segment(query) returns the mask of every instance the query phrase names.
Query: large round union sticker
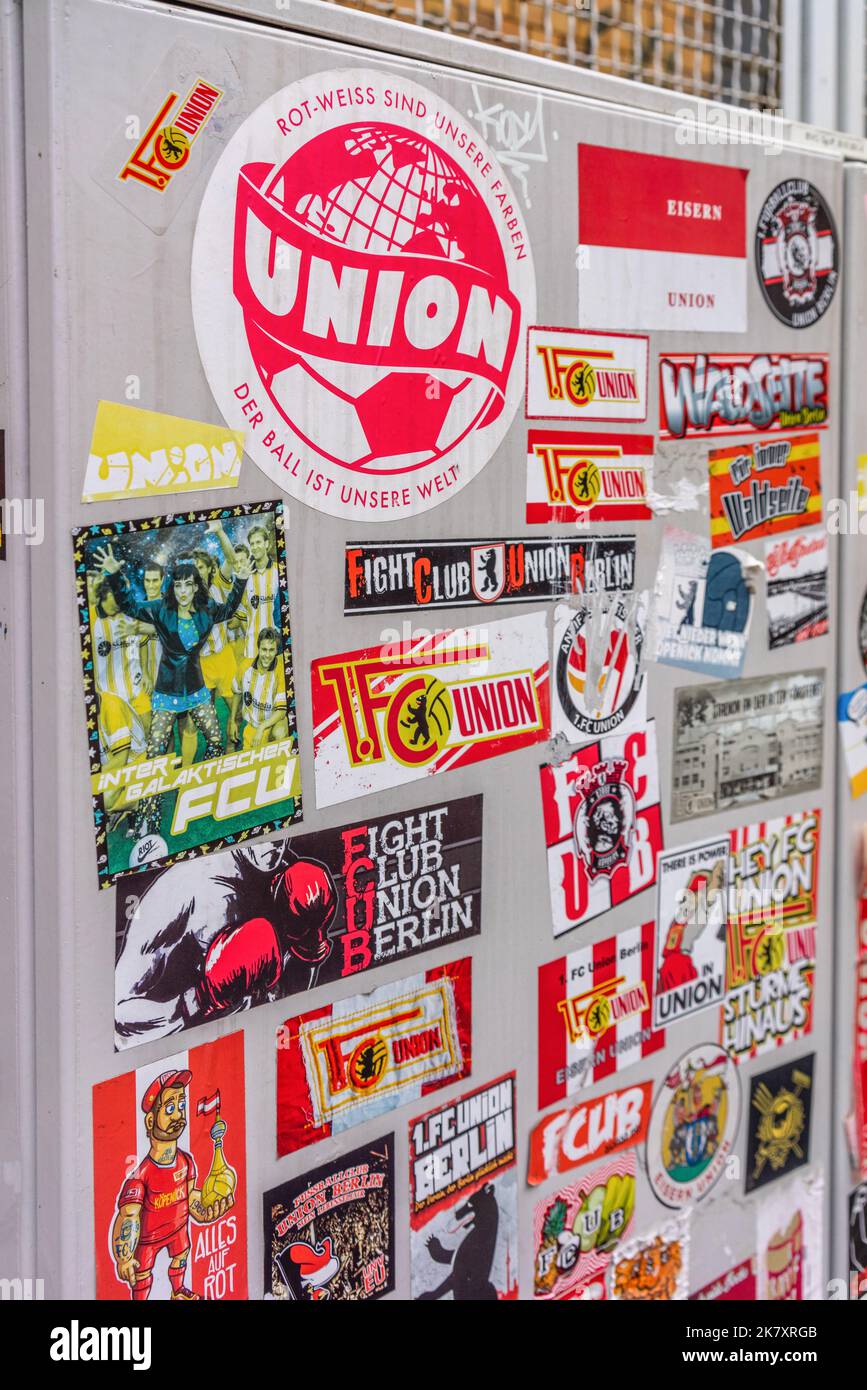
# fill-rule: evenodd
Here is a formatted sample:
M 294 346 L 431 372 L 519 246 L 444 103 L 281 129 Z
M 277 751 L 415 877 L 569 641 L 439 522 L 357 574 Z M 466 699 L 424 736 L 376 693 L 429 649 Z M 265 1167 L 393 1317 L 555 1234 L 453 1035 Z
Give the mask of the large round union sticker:
M 822 317 L 830 305 L 839 279 L 837 235 L 831 212 L 819 191 L 805 179 L 789 179 L 776 186 L 764 203 L 757 223 L 755 252 L 758 276 L 767 304 L 778 319 L 793 328 L 809 327 Z
M 435 94 L 397 75 L 350 69 L 307 77 L 266 100 L 238 129 L 215 167 L 200 208 L 192 260 L 192 304 L 199 351 L 212 392 L 228 425 L 245 431 L 245 448 L 262 470 L 289 494 L 322 511 L 350 520 L 391 521 L 423 512 L 454 495 L 485 466 L 506 433 L 523 392 L 526 329 L 536 313 L 533 263 L 524 221 L 501 167 L 473 129 Z
M 679 1208 L 698 1201 L 707 1195 L 720 1178 L 733 1151 L 740 1117 L 740 1083 L 736 1066 L 728 1051 L 717 1044 L 707 1043 L 694 1046 L 674 1064 L 654 1102 L 648 1133 L 646 1150 L 648 1178 L 658 1199 L 669 1208 Z

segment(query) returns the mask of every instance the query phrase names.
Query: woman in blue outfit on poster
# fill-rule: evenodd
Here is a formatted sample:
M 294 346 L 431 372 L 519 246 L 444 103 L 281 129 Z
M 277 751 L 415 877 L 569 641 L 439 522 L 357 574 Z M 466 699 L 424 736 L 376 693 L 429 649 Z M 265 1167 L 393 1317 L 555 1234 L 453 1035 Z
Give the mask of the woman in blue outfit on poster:
M 131 619 L 152 625 L 162 648 L 152 696 L 152 716 L 148 736 L 147 759 L 166 754 L 173 735 L 175 720 L 187 713 L 205 740 L 205 760 L 216 758 L 224 752 L 222 732 L 210 692 L 204 682 L 200 664 L 200 652 L 214 625 L 230 621 L 241 603 L 250 573 L 250 560 L 242 554 L 235 554 L 233 583 L 223 603 L 218 603 L 209 596 L 192 556 L 181 556 L 172 568 L 165 594 L 156 600 L 141 602 L 134 597 L 130 586 L 121 572 L 126 561 L 116 556 L 110 544 L 94 551 L 94 558 L 108 580 L 120 610 Z M 161 797 L 157 796 L 140 800 L 135 817 L 135 837 L 160 834 Z

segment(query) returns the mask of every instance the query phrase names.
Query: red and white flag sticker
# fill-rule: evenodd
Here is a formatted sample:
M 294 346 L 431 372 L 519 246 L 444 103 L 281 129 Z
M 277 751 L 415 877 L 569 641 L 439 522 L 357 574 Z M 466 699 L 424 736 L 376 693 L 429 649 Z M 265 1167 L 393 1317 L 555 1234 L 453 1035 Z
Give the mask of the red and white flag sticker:
M 579 320 L 580 327 L 685 331 L 746 332 L 747 325 L 746 169 L 582 144 L 578 146 Z

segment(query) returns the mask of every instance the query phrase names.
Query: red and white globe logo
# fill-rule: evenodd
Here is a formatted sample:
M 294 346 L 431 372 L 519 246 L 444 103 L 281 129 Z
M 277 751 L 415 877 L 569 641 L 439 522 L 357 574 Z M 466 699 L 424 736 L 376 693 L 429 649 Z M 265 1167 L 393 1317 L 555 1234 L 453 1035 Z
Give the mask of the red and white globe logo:
M 452 496 L 484 467 L 504 437 L 523 392 L 525 330 L 536 312 L 533 265 L 524 220 L 500 166 L 470 125 L 432 93 L 403 78 L 352 69 L 303 79 L 267 100 L 236 132 L 214 170 L 200 210 L 193 253 L 192 302 L 199 350 L 210 387 L 229 426 L 245 431 L 245 450 L 288 493 L 327 513 L 355 520 L 394 520 L 421 513 Z

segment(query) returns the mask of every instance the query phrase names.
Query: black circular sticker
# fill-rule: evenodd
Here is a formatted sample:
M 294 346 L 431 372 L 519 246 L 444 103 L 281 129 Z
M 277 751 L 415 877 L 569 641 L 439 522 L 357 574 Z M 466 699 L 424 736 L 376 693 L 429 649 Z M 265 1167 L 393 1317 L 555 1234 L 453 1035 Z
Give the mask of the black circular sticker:
M 866 674 L 867 672 L 867 593 L 866 591 L 862 601 L 860 613 L 859 626 L 859 645 L 861 658 Z
M 829 208 L 816 188 L 805 179 L 789 179 L 777 185 L 764 203 L 756 229 L 756 261 L 758 277 L 767 303 L 777 318 L 792 328 L 806 328 L 818 321 L 830 306 L 839 280 L 837 233 Z

